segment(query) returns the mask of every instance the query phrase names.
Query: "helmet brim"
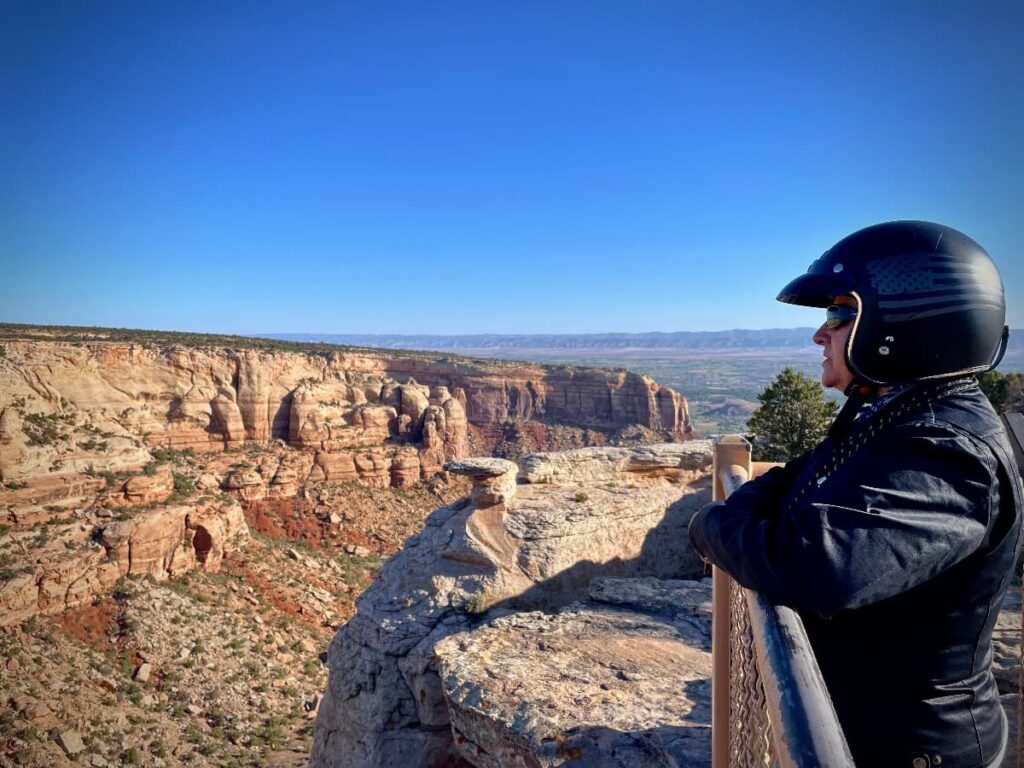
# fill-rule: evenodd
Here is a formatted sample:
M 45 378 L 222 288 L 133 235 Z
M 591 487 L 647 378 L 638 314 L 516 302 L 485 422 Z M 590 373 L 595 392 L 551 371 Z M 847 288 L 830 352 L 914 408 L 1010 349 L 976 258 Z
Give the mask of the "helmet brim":
M 777 300 L 784 303 L 804 306 L 825 308 L 830 305 L 836 296 L 846 294 L 853 290 L 853 284 L 851 280 L 841 274 L 824 274 L 806 273 L 789 282 L 778 294 Z

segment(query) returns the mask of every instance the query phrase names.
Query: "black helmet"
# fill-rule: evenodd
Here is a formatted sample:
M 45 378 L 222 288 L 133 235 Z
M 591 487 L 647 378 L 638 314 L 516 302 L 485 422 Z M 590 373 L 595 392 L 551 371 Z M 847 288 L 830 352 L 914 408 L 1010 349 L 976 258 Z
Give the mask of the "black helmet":
M 846 362 L 856 379 L 876 386 L 969 374 L 992 369 L 1001 359 L 1008 336 L 1003 285 L 995 265 L 981 246 L 958 230 L 924 221 L 897 221 L 867 227 L 845 237 L 809 266 L 807 273 L 788 283 L 776 298 L 784 303 L 826 308 L 839 295 L 850 294 L 858 301 L 858 315 L 847 339 Z

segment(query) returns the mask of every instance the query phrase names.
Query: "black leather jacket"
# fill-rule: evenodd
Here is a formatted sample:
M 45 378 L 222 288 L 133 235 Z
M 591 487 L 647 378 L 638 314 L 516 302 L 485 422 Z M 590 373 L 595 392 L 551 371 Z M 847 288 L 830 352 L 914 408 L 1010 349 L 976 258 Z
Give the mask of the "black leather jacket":
M 800 612 L 857 766 L 987 767 L 1006 743 L 1006 726 L 991 668 L 991 633 L 1021 545 L 1021 480 L 1003 426 L 972 378 L 916 385 L 857 423 L 841 444 L 829 438 L 809 453 L 744 485 L 725 502 L 710 506 L 694 517 L 689 534 L 696 550 L 747 587 Z

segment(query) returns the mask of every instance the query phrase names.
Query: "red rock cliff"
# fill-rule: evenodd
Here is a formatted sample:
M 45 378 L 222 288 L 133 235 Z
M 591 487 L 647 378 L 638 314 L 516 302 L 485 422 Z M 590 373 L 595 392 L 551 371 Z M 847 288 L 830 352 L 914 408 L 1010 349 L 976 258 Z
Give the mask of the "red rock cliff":
M 0 359 L 0 481 L 19 482 L 34 476 L 109 470 L 144 463 L 149 457 L 145 448 L 166 447 L 207 451 L 278 441 L 300 450 L 303 456 L 283 455 L 247 476 L 244 468 L 230 477 L 229 489 L 243 496 L 289 495 L 305 482 L 359 480 L 376 485 L 407 485 L 436 472 L 445 461 L 467 455 L 467 423 L 483 426 L 528 420 L 610 432 L 635 424 L 682 438 L 692 435 L 685 398 L 646 377 L 626 372 L 494 361 L 458 362 L 405 355 L 339 352 L 327 354 L 173 346 L 163 347 L 107 342 L 82 343 L 6 341 L 6 356 Z

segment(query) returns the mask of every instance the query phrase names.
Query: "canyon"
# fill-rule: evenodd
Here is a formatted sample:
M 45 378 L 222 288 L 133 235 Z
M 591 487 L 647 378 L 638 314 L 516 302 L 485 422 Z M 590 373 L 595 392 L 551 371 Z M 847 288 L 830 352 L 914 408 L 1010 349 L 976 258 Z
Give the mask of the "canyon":
M 5 711 L 0 720 L 0 765 L 56 765 L 85 758 L 90 765 L 234 765 L 253 758 L 266 765 L 305 765 L 326 681 L 326 642 L 355 611 L 355 601 L 383 566 L 434 510 L 468 496 L 480 500 L 472 478 L 450 468 L 476 454 L 521 458 L 531 451 L 592 446 L 605 451 L 671 439 L 682 447 L 695 440 L 685 398 L 651 379 L 624 371 L 471 359 L 433 354 L 300 345 L 166 333 L 0 326 L 0 643 L 6 651 L 0 674 Z
M 326 347 L 264 346 L 258 341 L 135 332 L 0 328 L 0 766 L 210 765 L 339 768 L 608 764 L 635 766 L 708 765 L 710 736 L 710 587 L 705 568 L 686 543 L 689 518 L 710 498 L 711 443 L 693 434 L 686 398 L 650 379 L 623 371 Z M 1013 589 L 996 624 L 994 670 L 1012 723 L 1019 666 L 1020 590 Z
M 685 398 L 649 379 L 622 371 L 459 360 L 345 350 L 312 352 L 138 343 L 89 339 L 80 341 L 21 339 L 8 328 L 0 364 L 0 520 L 19 535 L 48 522 L 60 536 L 38 537 L 0 552 L 8 577 L 0 588 L 0 624 L 23 620 L 37 611 L 54 612 L 81 605 L 125 575 L 173 576 L 198 565 L 216 570 L 222 552 L 247 531 L 240 504 L 313 496 L 325 489 L 354 482 L 377 488 L 407 489 L 437 476 L 446 462 L 469 455 L 471 442 L 478 453 L 552 447 L 557 441 L 603 442 L 631 429 L 677 439 L 692 438 Z

